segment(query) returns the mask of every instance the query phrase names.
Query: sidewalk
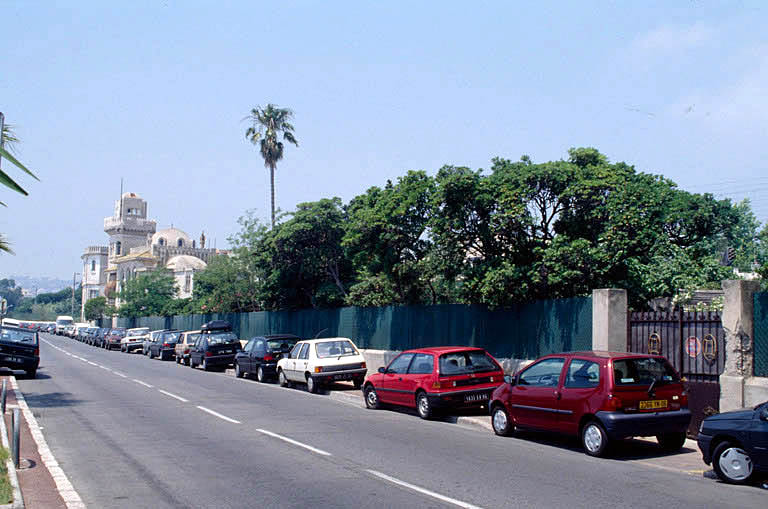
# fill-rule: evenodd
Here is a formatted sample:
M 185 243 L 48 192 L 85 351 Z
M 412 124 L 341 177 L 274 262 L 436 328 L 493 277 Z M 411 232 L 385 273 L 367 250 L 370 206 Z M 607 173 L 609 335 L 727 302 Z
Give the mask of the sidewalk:
M 59 493 L 56 482 L 42 460 L 37 446 L 23 412 L 19 411 L 21 420 L 20 437 L 20 465 L 17 471 L 17 475 L 23 498 L 25 507 L 29 509 L 55 509 L 68 507 L 64 500 Z M 5 372 L 0 375 L 0 385 L 4 379 L 7 384 L 7 393 L 5 421 L 9 434 L 13 432 L 11 426 L 13 409 L 19 408 L 15 393 L 12 387 L 13 376 Z

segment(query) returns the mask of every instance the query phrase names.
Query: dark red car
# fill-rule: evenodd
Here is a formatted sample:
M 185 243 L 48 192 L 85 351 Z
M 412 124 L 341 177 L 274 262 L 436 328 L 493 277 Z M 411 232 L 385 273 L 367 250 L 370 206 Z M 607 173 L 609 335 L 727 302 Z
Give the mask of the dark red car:
M 585 452 L 593 457 L 606 454 L 611 441 L 634 436 L 656 436 L 662 448 L 676 451 L 683 446 L 691 416 L 688 406 L 687 394 L 679 375 L 664 357 L 652 355 L 589 351 L 555 354 L 542 357 L 512 377 L 506 377 L 504 384 L 494 391 L 490 405 L 492 426 L 497 435 L 509 435 L 517 428 L 539 429 L 580 436 Z
M 392 360 L 386 368 L 379 368 L 378 372 L 367 376 L 363 386 L 366 407 L 371 408 L 378 408 L 383 404 L 390 404 L 416 408 L 420 418 L 430 419 L 436 409 L 457 409 L 483 406 L 488 403 L 493 390 L 503 382 L 503 371 L 497 361 L 483 349 L 463 347 L 432 347 L 405 351 Z
M 103 343 L 103 348 L 110 350 L 115 349 L 120 350 L 121 346 L 121 342 L 122 338 L 126 336 L 126 328 L 113 328 L 105 335 L 105 339 Z

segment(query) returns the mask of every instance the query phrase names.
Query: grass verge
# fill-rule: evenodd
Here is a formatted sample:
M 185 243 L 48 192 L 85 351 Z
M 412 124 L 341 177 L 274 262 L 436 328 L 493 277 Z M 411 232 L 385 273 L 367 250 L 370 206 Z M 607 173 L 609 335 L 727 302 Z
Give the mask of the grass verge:
M 9 457 L 9 451 L 0 445 L 0 505 L 5 504 L 13 503 L 13 489 L 10 482 L 6 466 L 6 461 Z

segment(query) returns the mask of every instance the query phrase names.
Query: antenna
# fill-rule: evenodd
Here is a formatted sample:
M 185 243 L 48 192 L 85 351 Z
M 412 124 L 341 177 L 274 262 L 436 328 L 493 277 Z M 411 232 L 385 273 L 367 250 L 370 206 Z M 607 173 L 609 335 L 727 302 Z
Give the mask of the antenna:
M 122 218 L 123 216 L 123 212 L 122 208 L 123 202 L 122 204 L 123 188 L 123 179 L 121 176 L 120 183 L 120 187 L 119 208 L 119 217 Z

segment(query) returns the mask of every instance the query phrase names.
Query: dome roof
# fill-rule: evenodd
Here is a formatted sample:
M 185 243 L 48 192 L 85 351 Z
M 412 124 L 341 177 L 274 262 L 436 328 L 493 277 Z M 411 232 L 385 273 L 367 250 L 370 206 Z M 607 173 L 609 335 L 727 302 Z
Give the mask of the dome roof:
M 175 228 L 168 228 L 160 230 L 153 234 L 151 242 L 152 245 L 156 245 L 160 244 L 173 247 L 178 246 L 178 241 L 182 239 L 184 247 L 191 247 L 191 240 L 186 233 Z
M 203 270 L 208 265 L 202 260 L 196 257 L 188 255 L 178 255 L 169 259 L 166 265 L 167 268 L 175 272 L 187 270 Z

